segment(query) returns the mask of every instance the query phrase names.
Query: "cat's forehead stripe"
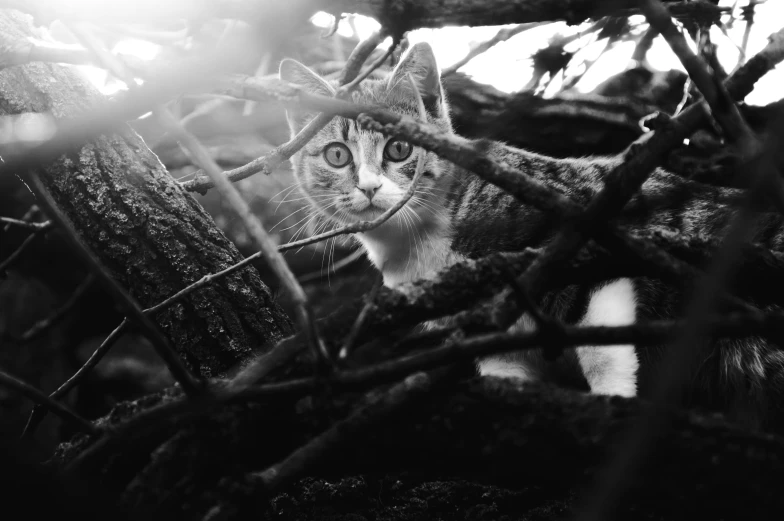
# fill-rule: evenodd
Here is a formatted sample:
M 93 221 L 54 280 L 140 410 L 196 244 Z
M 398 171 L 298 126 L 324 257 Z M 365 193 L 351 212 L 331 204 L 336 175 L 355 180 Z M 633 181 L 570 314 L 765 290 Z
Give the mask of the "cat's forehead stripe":
M 348 141 L 349 130 L 350 124 L 350 120 L 343 118 L 336 118 L 338 126 L 340 131 L 340 136 L 343 141 Z

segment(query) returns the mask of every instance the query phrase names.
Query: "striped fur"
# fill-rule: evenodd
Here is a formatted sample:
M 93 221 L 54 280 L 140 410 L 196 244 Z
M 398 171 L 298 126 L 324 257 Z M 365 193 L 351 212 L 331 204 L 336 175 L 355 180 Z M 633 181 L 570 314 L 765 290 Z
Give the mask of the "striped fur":
M 323 217 L 336 224 L 374 218 L 397 201 L 409 186 L 418 156 L 425 153 L 425 169 L 418 190 L 408 205 L 380 228 L 357 236 L 372 262 L 382 271 L 386 286 L 397 287 L 416 279 L 430 277 L 459 259 L 480 257 L 493 252 L 545 246 L 557 230 L 557 223 L 545 213 L 522 204 L 509 194 L 429 152 L 416 148 L 404 162 L 388 161 L 383 152 L 389 138 L 360 129 L 355 122 L 337 117 L 292 159 L 301 190 Z M 682 402 L 720 410 L 750 426 L 784 427 L 784 354 L 758 337 L 704 346 L 692 371 L 691 383 Z M 549 381 L 602 394 L 645 395 L 661 371 L 661 349 L 586 346 L 567 351 L 556 363 L 547 362 L 537 351 L 521 351 L 478 361 L 481 374 Z M 653 226 L 682 233 L 720 235 L 727 225 L 742 194 L 737 191 L 690 182 L 663 170 L 656 170 L 618 219 L 632 231 L 643 231 Z M 544 311 L 568 323 L 607 325 L 628 324 L 640 319 L 675 317 L 680 310 L 682 297 L 677 290 L 649 278 L 609 280 L 598 285 L 571 285 L 546 295 L 540 303 Z M 428 121 L 447 133 L 453 131 L 431 47 L 420 43 L 412 48 L 386 81 L 366 81 L 353 96 L 357 102 L 379 104 L 399 113 L 417 117 L 415 98 L 406 76 L 411 72 L 426 104 Z M 602 188 L 604 179 L 619 160 L 599 157 L 555 159 L 482 139 L 474 144 L 499 162 L 503 162 L 584 205 Z M 332 94 L 335 88 L 298 62 L 286 60 L 281 64 L 281 77 L 320 93 Z M 777 251 L 784 250 L 784 229 L 780 215 L 765 215 L 753 240 Z M 325 146 L 336 142 L 346 144 L 354 160 L 342 168 L 331 167 L 324 159 Z M 300 130 L 312 115 L 296 112 L 287 114 L 292 134 Z M 371 201 L 357 186 L 361 177 L 381 186 Z M 514 329 L 532 329 L 534 323 L 525 315 Z

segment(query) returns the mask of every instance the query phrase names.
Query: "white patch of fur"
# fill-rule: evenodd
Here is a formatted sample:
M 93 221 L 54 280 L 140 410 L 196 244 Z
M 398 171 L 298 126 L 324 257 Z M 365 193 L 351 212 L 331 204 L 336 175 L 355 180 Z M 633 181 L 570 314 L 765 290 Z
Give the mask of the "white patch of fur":
M 530 382 L 538 380 L 535 370 L 527 365 L 525 358 L 511 354 L 489 356 L 478 361 L 477 365 L 480 376 L 492 376 L 506 378 L 514 378 L 519 379 L 525 382 Z M 509 328 L 510 332 L 531 332 L 536 329 L 536 325 L 533 319 L 528 313 L 524 313 L 521 317 L 514 325 Z
M 490 376 L 504 378 L 512 378 L 528 382 L 535 380 L 533 375 L 524 364 L 514 362 L 498 357 L 491 357 L 480 360 L 477 364 L 480 376 Z
M 630 397 L 637 395 L 637 372 L 639 368 L 639 361 L 633 345 L 617 345 L 615 346 L 583 346 L 576 349 L 580 365 L 593 393 L 625 396 Z M 636 298 L 632 280 L 624 278 L 615 281 L 595 291 L 591 296 L 587 311 L 581 321 L 581 325 L 608 326 L 632 325 L 636 318 Z
M 385 237 L 383 227 L 379 233 L 364 233 L 356 235 L 364 246 L 371 261 L 382 272 L 385 286 L 392 288 L 396 288 L 402 284 L 420 279 L 431 279 L 441 270 L 463 259 L 464 258 L 451 250 L 451 238 L 445 234 L 431 235 L 426 235 L 421 242 L 415 242 L 412 237 L 408 250 L 404 245 L 409 243 L 409 238 L 393 241 Z M 394 222 L 389 226 L 398 226 Z
M 369 190 L 378 190 L 382 185 L 382 177 L 376 172 L 372 170 L 364 163 L 359 166 L 358 173 L 358 178 L 357 187 L 360 191 Z

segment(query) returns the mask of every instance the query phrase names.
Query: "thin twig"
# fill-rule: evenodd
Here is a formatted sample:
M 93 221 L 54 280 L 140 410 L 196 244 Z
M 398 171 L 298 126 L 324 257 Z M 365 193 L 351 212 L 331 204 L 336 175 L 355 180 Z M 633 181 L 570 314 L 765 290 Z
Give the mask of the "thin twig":
M 36 403 L 46 408 L 53 413 L 77 427 L 82 431 L 91 434 L 99 434 L 102 430 L 78 415 L 69 408 L 51 399 L 42 392 L 34 387 L 0 370 L 0 385 L 14 390 L 19 392 Z
M 44 226 L 36 228 L 31 234 L 27 236 L 17 249 L 12 252 L 9 256 L 0 263 L 0 274 L 4 274 L 8 267 L 12 265 L 16 260 L 32 243 L 39 235 L 43 235 L 49 231 L 52 227 L 52 222 L 47 222 Z
M 29 41 L 21 41 L 16 45 L 12 45 L 4 46 L 3 50 L 0 54 L 0 70 L 8 67 L 25 64 L 37 61 L 59 63 L 65 63 L 79 65 L 87 65 L 92 64 L 94 60 L 87 50 L 78 48 L 58 47 L 47 45 L 43 45 L 31 40 Z
M 49 397 L 53 400 L 59 399 L 66 394 L 80 382 L 88 373 L 93 368 L 100 362 L 124 331 L 128 324 L 128 320 L 124 319 L 119 326 L 112 331 L 95 351 L 91 355 L 85 363 L 65 382 L 58 387 Z M 21 436 L 23 438 L 27 438 L 32 435 L 36 428 L 45 417 L 47 411 L 42 409 L 40 405 L 36 405 L 32 410 Z
M 44 222 L 33 222 L 6 217 L 0 217 L 0 223 L 6 224 L 10 226 L 16 226 L 33 230 L 38 230 L 42 228 L 47 228 L 51 226 L 51 222 L 48 221 Z
M 741 45 L 739 49 L 740 53 L 739 61 L 739 65 L 742 65 L 745 60 L 749 38 L 754 22 L 754 18 L 756 6 L 760 3 L 759 0 L 749 0 L 749 3 L 745 6 L 741 8 L 742 13 L 742 17 L 746 23 Z
M 19 222 L 26 223 L 31 219 L 33 219 L 35 215 L 40 212 L 37 205 L 33 204 L 25 213 L 20 219 L 14 220 Z M 7 222 L 3 228 L 3 232 L 8 232 L 13 224 L 8 222 Z M 36 225 L 41 224 L 47 224 L 45 223 L 35 223 Z
M 80 299 L 90 287 L 95 279 L 94 274 L 88 274 L 65 302 L 48 316 L 43 319 L 38 321 L 20 336 L 20 340 L 24 342 L 29 342 L 59 322 L 69 311 L 73 309 Z
M 366 79 L 384 63 L 392 54 L 397 46 L 397 42 L 392 42 L 387 50 L 380 56 L 368 67 L 352 81 L 345 86 L 345 91 L 350 92 L 358 88 L 359 84 Z
M 315 136 L 332 119 L 332 115 L 321 114 L 307 123 L 295 136 L 285 143 L 275 148 L 267 154 L 235 169 L 229 170 L 221 173 L 232 182 L 237 182 L 259 173 L 266 175 L 271 175 L 275 169 L 281 165 Z M 204 194 L 215 185 L 211 178 L 205 174 L 202 169 L 193 174 L 195 178 L 182 183 L 182 187 L 186 190 Z

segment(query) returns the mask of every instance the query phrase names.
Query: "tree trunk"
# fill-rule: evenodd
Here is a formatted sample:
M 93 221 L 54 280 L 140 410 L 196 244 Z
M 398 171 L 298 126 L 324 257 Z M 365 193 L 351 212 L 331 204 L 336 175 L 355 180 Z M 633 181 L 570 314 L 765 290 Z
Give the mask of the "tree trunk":
M 205 275 L 222 270 L 242 260 L 242 256 L 190 194 L 184 192 L 138 135 L 127 127 L 122 132 L 102 136 L 78 150 L 64 156 L 45 170 L 44 183 L 83 241 L 144 308 L 155 305 Z M 283 337 L 291 328 L 291 322 L 275 302 L 254 267 L 247 267 L 204 288 L 153 317 L 192 370 L 205 376 L 217 376 Z M 56 64 L 33 63 L 4 69 L 0 74 L 0 114 L 11 115 L 32 112 L 50 112 L 57 118 L 65 118 L 108 102 L 100 93 L 74 70 Z M 0 12 L 0 31 L 3 46 L 11 46 L 34 35 L 28 17 L 6 9 Z

